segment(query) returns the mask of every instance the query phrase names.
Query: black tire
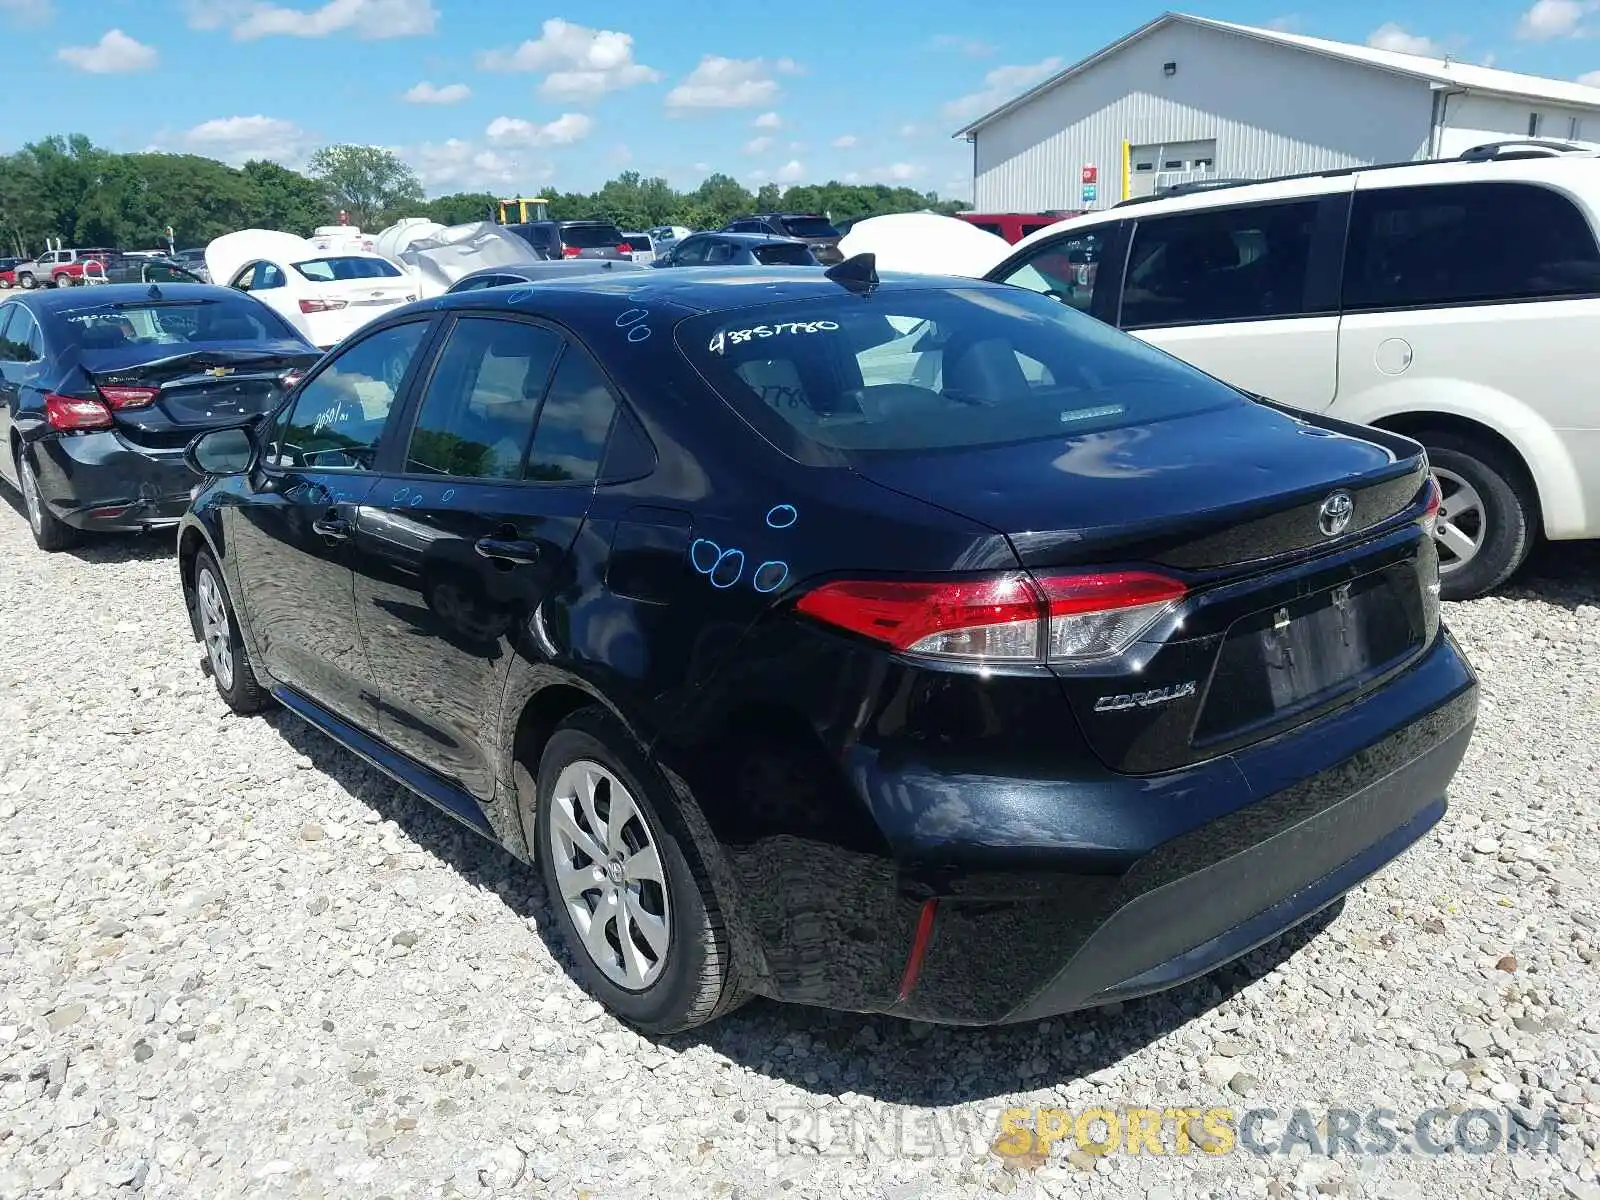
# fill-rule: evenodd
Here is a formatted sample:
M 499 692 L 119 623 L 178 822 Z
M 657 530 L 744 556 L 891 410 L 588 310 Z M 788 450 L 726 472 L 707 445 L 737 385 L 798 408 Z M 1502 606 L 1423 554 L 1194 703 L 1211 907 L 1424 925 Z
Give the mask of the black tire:
M 19 287 L 25 290 L 33 290 L 37 285 L 37 280 L 33 273 L 29 272 L 21 272 L 16 278 Z
M 729 937 L 697 849 L 669 798 L 668 786 L 626 733 L 602 708 L 581 709 L 564 721 L 549 739 L 538 764 L 534 820 L 524 819 L 559 932 L 574 964 L 576 977 L 588 992 L 620 1018 L 647 1035 L 662 1036 L 701 1025 L 729 1012 L 748 998 L 739 984 Z M 630 794 L 659 856 L 666 882 L 668 942 L 656 978 L 640 990 L 630 990 L 609 979 L 589 953 L 557 881 L 551 819 L 557 782 L 568 767 L 584 760 L 598 765 L 617 778 Z M 618 921 L 610 929 L 620 933 Z
M 54 276 L 52 285 L 56 288 L 62 288 L 74 286 L 76 282 L 73 276 L 65 272 L 61 272 Z
M 40 550 L 53 553 L 70 549 L 83 541 L 81 531 L 63 522 L 52 513 L 42 495 L 37 476 L 30 462 L 25 448 L 18 446 L 15 451 L 14 460 L 24 505 L 24 509 L 34 541 Z
M 1441 565 L 1441 598 L 1448 600 L 1466 600 L 1481 596 L 1501 585 L 1522 565 L 1533 545 L 1537 502 L 1521 465 L 1501 448 L 1453 431 L 1432 431 L 1418 435 L 1434 467 L 1468 483 L 1482 499 L 1482 537 L 1477 551 L 1469 560 L 1453 568 L 1444 560 Z M 1445 522 L 1453 519 L 1448 496 L 1443 507 Z
M 201 551 L 195 560 L 194 587 L 195 623 L 199 639 L 206 648 L 211 676 L 220 696 L 236 714 L 248 716 L 260 712 L 272 703 L 272 696 L 258 681 L 241 635 L 237 618 L 220 569 L 208 551 Z M 219 665 L 220 647 L 213 645 L 207 620 L 211 587 L 220 608 L 219 618 L 225 625 L 225 643 L 229 656 L 224 667 Z

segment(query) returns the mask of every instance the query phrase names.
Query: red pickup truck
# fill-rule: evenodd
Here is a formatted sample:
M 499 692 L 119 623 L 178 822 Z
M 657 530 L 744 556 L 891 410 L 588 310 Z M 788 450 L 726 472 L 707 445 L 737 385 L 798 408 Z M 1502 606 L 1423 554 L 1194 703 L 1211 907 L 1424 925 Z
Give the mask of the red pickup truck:
M 1036 213 L 976 213 L 964 211 L 955 214 L 958 218 L 1003 238 L 1009 243 L 1014 244 L 1031 234 L 1058 222 L 1081 214 L 1075 210 L 1064 210 L 1058 212 Z

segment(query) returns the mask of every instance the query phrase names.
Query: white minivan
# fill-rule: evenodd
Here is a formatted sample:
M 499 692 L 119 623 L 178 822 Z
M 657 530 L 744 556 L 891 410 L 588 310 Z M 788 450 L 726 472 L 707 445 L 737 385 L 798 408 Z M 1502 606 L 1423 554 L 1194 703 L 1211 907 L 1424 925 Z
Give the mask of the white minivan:
M 1251 393 L 1285 404 L 1401 432 L 1424 443 L 1444 495 L 1438 528 L 1443 595 L 1454 600 L 1479 595 L 1503 583 L 1520 565 L 1539 532 L 1550 540 L 1600 538 L 1600 404 L 1591 381 L 1591 338 L 1600 344 L 1600 156 L 1534 144 L 1507 143 L 1469 151 L 1465 158 L 1338 171 L 1157 197 L 1058 223 L 1025 239 L 986 277 L 1043 292 L 1144 339 Z

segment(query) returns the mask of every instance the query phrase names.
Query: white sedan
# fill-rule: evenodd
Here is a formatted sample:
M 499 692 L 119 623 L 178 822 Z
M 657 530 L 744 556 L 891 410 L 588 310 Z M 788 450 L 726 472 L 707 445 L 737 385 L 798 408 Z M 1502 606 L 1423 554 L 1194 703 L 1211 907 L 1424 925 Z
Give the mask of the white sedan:
M 206 247 L 206 264 L 212 280 L 246 292 L 279 312 L 319 348 L 328 349 L 394 307 L 417 299 L 417 284 L 391 261 L 374 253 L 321 249 L 306 239 L 278 231 L 244 230 L 218 238 Z

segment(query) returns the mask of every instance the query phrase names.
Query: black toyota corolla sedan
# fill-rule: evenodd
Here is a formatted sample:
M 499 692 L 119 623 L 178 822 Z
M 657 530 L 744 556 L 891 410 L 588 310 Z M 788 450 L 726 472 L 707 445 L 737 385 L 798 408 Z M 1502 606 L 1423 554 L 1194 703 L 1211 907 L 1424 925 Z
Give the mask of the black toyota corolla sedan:
M 87 533 L 173 528 L 186 510 L 195 479 L 184 463 L 183 450 L 196 433 L 271 411 L 319 352 L 271 309 L 233 290 L 199 284 L 149 282 L 27 292 L 0 303 L 0 474 L 20 490 L 34 539 L 42 550 L 66 550 Z
M 656 1034 L 709 1021 L 749 995 L 964 1025 L 1028 1020 L 1151 992 L 1207 972 L 1317 912 L 1412 845 L 1439 819 L 1476 719 L 1477 679 L 1440 621 L 1430 469 L 1414 441 L 1272 407 L 1039 294 L 984 282 L 876 274 L 864 256 L 830 268 L 660 272 L 464 292 L 385 315 L 324 359 L 273 417 L 195 440 L 190 462 L 208 476 L 180 530 L 181 582 L 222 698 L 243 713 L 275 700 L 482 834 L 539 865 L 558 929 L 590 991 L 625 1020 Z

